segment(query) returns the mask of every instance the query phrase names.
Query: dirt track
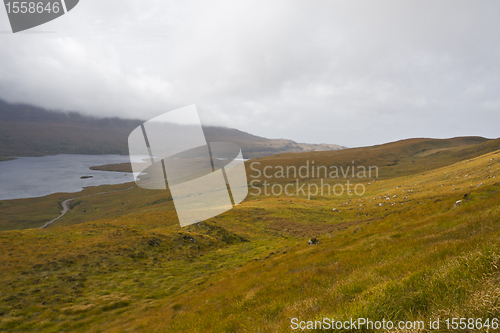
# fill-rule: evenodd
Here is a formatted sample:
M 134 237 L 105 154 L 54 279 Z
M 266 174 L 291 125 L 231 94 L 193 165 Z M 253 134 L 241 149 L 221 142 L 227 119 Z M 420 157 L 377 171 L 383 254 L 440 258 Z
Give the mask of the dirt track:
M 64 216 L 70 209 L 69 204 L 72 200 L 89 197 L 99 195 L 116 192 L 128 190 L 134 187 L 134 186 L 129 188 L 113 191 L 103 192 L 95 194 L 85 196 L 77 198 L 74 198 L 68 199 L 62 202 L 62 205 L 63 209 L 58 217 L 46 223 L 41 227 L 40 228 L 42 229 L 47 227 Z

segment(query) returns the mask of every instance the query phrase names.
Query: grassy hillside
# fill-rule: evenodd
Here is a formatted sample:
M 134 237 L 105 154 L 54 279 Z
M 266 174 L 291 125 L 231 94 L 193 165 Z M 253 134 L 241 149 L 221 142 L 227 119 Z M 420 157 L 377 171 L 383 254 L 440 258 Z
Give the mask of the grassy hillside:
M 452 164 L 458 161 L 475 157 L 500 149 L 500 139 L 491 140 L 480 137 L 459 137 L 448 139 L 411 139 L 370 147 L 347 149 L 334 151 L 310 152 L 304 152 L 298 155 L 294 153 L 284 153 L 261 158 L 251 162 L 258 162 L 257 169 L 263 169 L 268 166 L 275 170 L 277 166 L 293 166 L 297 169 L 309 162 L 311 168 L 314 161 L 314 167 L 323 166 L 336 166 L 345 168 L 355 166 L 375 166 L 379 168 L 379 176 L 384 178 L 418 173 Z M 130 163 L 123 163 L 92 167 L 93 170 L 132 172 Z M 247 174 L 258 174 L 248 167 L 251 163 L 247 163 Z
M 134 128 L 140 125 L 144 121 L 138 120 L 128 120 L 116 118 L 96 118 L 84 116 L 76 113 L 68 113 L 49 111 L 32 106 L 19 104 L 10 104 L 0 100 L 0 161 L 8 159 L 14 156 L 39 156 L 59 154 L 128 154 L 128 136 Z M 341 146 L 324 144 L 320 145 L 296 143 L 290 140 L 276 139 L 268 139 L 252 135 L 235 129 L 208 126 L 204 128 L 208 142 L 227 141 L 239 144 L 245 157 L 254 158 L 284 152 L 298 152 L 324 150 L 335 150 L 345 148 Z
M 349 166 L 378 166 L 380 178 L 388 178 L 419 173 L 431 170 L 455 163 L 462 160 L 479 156 L 500 149 L 500 139 L 489 140 L 481 137 L 459 137 L 450 139 L 429 139 L 425 138 L 404 140 L 372 147 L 355 148 L 338 151 L 324 152 L 307 152 L 299 155 L 293 154 L 281 154 L 262 158 L 257 161 L 261 163 L 261 167 L 270 166 L 274 168 L 279 165 L 284 166 L 294 166 L 298 168 L 307 161 L 312 165 L 313 160 L 316 166 L 341 166 L 345 168 Z
M 246 163 L 248 182 L 257 179 L 261 185 L 266 178 L 262 172 L 264 168 L 271 167 L 269 174 L 273 175 L 279 166 L 287 167 L 294 166 L 296 170 L 308 164 L 311 170 L 313 160 L 315 168 L 319 166 L 337 166 L 345 168 L 355 166 L 377 166 L 379 179 L 386 179 L 401 175 L 409 175 L 431 170 L 465 160 L 500 149 L 500 139 L 492 140 L 475 137 L 447 139 L 412 139 L 371 147 L 350 149 L 327 152 L 315 152 L 296 154 L 282 154 L 251 160 Z M 142 206 L 149 207 L 153 202 L 164 203 L 168 201 L 169 207 L 174 210 L 169 191 L 149 191 L 138 188 L 133 190 L 119 193 L 119 202 L 111 204 L 104 199 L 109 197 L 114 198 L 115 194 L 106 194 L 102 196 L 87 197 L 97 193 L 126 189 L 136 184 L 124 184 L 115 186 L 90 187 L 79 193 L 59 193 L 40 198 L 35 198 L 0 201 L 0 209 L 3 217 L 0 221 L 0 230 L 37 228 L 58 215 L 63 201 L 71 198 L 86 197 L 84 200 L 75 199 L 72 205 L 79 206 L 72 210 L 73 217 L 58 221 L 58 224 L 75 224 L 125 212 L 136 211 Z M 130 163 L 121 163 L 91 168 L 101 170 L 131 172 Z M 284 184 L 301 177 L 290 172 L 289 177 L 272 179 L 273 183 Z M 323 171 L 313 177 L 311 173 L 307 179 L 313 181 L 325 176 Z M 260 170 L 261 176 L 257 177 L 256 168 Z M 345 181 L 340 173 L 340 181 Z M 81 211 L 80 216 L 74 214 Z
M 500 300 L 500 151 L 494 149 L 499 142 L 473 138 L 459 138 L 446 141 L 413 140 L 389 144 L 396 153 L 391 154 L 384 146 L 358 149 L 356 154 L 346 151 L 331 153 L 305 153 L 261 158 L 261 167 L 285 162 L 303 166 L 309 158 L 329 164 L 353 158 L 368 166 L 380 163 L 381 179 L 356 179 L 367 188 L 362 198 L 346 193 L 341 196 L 318 195 L 309 200 L 303 195 L 250 196 L 233 210 L 201 223 L 184 228 L 179 227 L 168 191 L 146 191 L 128 184 L 90 188 L 78 194 L 56 194 L 43 198 L 1 201 L 2 229 L 8 229 L 15 225 L 36 227 L 59 214 L 57 204 L 68 198 L 116 190 L 122 191 L 78 199 L 73 202 L 73 210 L 48 229 L 9 230 L 0 233 L 0 261 L 3 268 L 0 273 L 0 331 L 13 332 L 290 332 L 291 319 L 321 320 L 325 317 L 340 319 L 367 317 L 371 319 L 425 321 L 441 319 L 441 332 L 455 332 L 442 322 L 448 317 L 499 319 Z M 317 237 L 319 245 L 307 245 L 311 237 Z M 319 183 L 318 179 L 302 179 L 307 184 Z M 444 166 L 445 159 L 458 161 Z M 347 180 L 328 179 L 331 184 Z

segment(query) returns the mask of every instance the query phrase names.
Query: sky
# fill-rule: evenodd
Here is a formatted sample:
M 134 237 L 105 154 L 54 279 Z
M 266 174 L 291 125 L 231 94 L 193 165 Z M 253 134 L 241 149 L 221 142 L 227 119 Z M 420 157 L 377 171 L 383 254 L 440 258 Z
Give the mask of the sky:
M 299 1 L 252 1 L 81 0 L 74 9 L 58 19 L 24 32 L 12 34 L 5 9 L 0 7 L 0 99 L 31 104 L 50 109 L 74 111 L 93 116 L 148 119 L 183 106 L 196 104 L 203 124 L 233 127 L 266 138 L 284 138 L 306 143 L 331 143 L 351 147 L 372 145 L 414 137 L 444 138 L 473 135 L 495 138 L 500 137 L 500 1 L 424 0 L 363 1 L 359 0 Z

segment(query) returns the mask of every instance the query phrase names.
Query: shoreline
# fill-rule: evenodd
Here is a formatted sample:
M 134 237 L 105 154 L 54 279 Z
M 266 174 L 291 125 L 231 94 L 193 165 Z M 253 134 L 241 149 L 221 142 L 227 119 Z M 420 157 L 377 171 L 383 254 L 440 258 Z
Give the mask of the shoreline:
M 129 184 L 135 184 L 134 180 L 129 182 L 122 183 L 116 184 L 108 184 L 92 185 L 83 187 L 81 190 L 72 192 L 57 192 L 46 194 L 47 195 L 37 196 L 26 197 L 7 199 L 0 199 L 0 203 L 2 202 L 6 202 L 19 200 L 40 199 L 55 195 L 59 195 L 76 194 L 84 191 L 88 189 L 96 188 L 104 186 L 117 186 Z M 75 199 L 79 199 L 77 198 L 72 198 Z

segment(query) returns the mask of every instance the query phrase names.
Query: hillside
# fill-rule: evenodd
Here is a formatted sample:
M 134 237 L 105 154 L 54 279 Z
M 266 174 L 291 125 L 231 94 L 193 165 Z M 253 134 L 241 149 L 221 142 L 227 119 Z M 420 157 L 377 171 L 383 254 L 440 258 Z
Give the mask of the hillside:
M 4 159 L 10 156 L 38 156 L 58 154 L 123 154 L 127 152 L 126 137 L 131 130 L 141 123 L 137 120 L 124 120 L 116 118 L 100 119 L 84 116 L 74 113 L 51 112 L 34 106 L 9 104 L 0 100 L 0 159 Z
M 448 139 L 430 139 L 424 138 L 403 140 L 371 147 L 353 148 L 334 151 L 316 151 L 304 152 L 299 155 L 293 152 L 281 153 L 277 151 L 275 155 L 260 158 L 256 160 L 262 169 L 267 166 L 274 168 L 278 166 L 294 166 L 298 169 L 305 161 L 314 162 L 316 167 L 321 166 L 341 166 L 345 168 L 349 166 L 375 166 L 379 168 L 379 177 L 391 177 L 406 174 L 413 174 L 449 165 L 458 161 L 479 156 L 500 149 L 500 139 L 487 139 L 480 137 L 460 137 Z M 95 170 L 132 172 L 130 163 L 123 163 L 91 167 Z M 248 169 L 248 174 L 253 174 L 252 170 Z
M 299 155 L 286 153 L 260 158 L 261 167 L 283 165 L 300 167 L 304 161 L 315 162 L 316 166 L 363 166 L 375 166 L 379 168 L 379 177 L 386 178 L 414 174 L 435 169 L 455 163 L 459 161 L 479 156 L 500 149 L 500 139 L 487 139 L 480 137 L 459 137 L 448 139 L 429 139 L 425 138 L 409 139 L 370 147 L 354 148 L 338 151 L 316 152 L 306 152 Z
M 500 273 L 500 153 L 497 140 L 474 138 L 442 140 L 417 139 L 358 149 L 358 154 L 347 151 L 277 155 L 247 162 L 262 162 L 259 168 L 285 162 L 304 166 L 310 158 L 330 164 L 343 158 L 345 162 L 359 155 L 365 165 L 380 165 L 380 179 L 356 179 L 367 188 L 363 195 L 317 195 L 308 200 L 306 195 L 249 195 L 243 203 L 221 215 L 185 228 L 179 227 L 169 191 L 147 191 L 127 184 L 89 188 L 78 194 L 55 194 L 47 197 L 0 202 L 3 227 L 21 224 L 25 227 L 41 226 L 40 214 L 47 219 L 58 214 L 58 204 L 66 199 L 120 189 L 124 191 L 78 199 L 73 202 L 73 209 L 63 218 L 47 229 L 0 231 L 0 283 L 7 287 L 0 289 L 1 332 L 124 332 L 290 332 L 293 317 L 302 320 L 366 318 L 381 320 L 423 322 L 429 333 L 429 318 L 442 321 L 440 332 L 458 331 L 446 326 L 446 318 L 481 318 L 482 322 L 499 320 Z M 300 179 L 306 186 L 319 183 L 319 179 Z M 346 179 L 325 179 L 328 184 L 344 184 Z M 320 242 L 315 245 L 307 245 L 312 236 Z M 284 179 L 267 179 L 272 185 Z
M 18 104 L 10 104 L 0 100 L 0 161 L 13 156 L 39 156 L 59 154 L 128 154 L 128 136 L 133 129 L 140 125 L 144 121 L 138 120 L 128 120 L 116 118 L 98 118 L 83 116 L 76 113 L 68 113 L 49 111 L 33 106 Z M 285 152 L 299 152 L 323 150 L 333 150 L 346 148 L 338 145 L 320 144 L 322 145 L 296 143 L 290 140 L 276 139 L 268 139 L 252 135 L 235 129 L 206 126 L 204 130 L 208 141 L 227 141 L 239 144 L 245 157 L 252 158 Z
M 253 159 L 246 162 L 247 180 L 249 184 L 253 180 L 257 180 L 262 184 L 264 179 L 280 185 L 298 180 L 302 182 L 316 181 L 325 176 L 324 172 L 317 173 L 313 176 L 311 172 L 304 178 L 292 172 L 284 173 L 284 177 L 268 179 L 262 170 L 270 167 L 266 174 L 274 175 L 278 167 L 295 167 L 296 170 L 307 165 L 311 171 L 313 160 L 315 168 L 322 166 L 335 166 L 346 169 L 352 166 L 376 166 L 378 170 L 378 178 L 355 179 L 349 171 L 345 180 L 340 172 L 339 179 L 329 179 L 329 181 L 344 182 L 350 179 L 369 182 L 373 180 L 404 178 L 411 175 L 424 173 L 492 152 L 500 150 L 500 139 L 489 140 L 477 137 L 464 137 L 448 139 L 411 139 L 370 147 L 348 149 L 335 151 L 295 153 L 280 154 Z M 5 201 L 0 201 L 0 211 L 3 217 L 0 223 L 0 230 L 22 229 L 38 227 L 50 220 L 52 216 L 56 217 L 61 209 L 60 203 L 69 198 L 102 192 L 101 189 L 128 188 L 133 184 L 122 184 L 124 185 L 91 187 L 80 193 L 60 194 L 53 194 L 46 197 Z M 87 210 L 83 204 L 77 208 L 86 210 L 85 214 L 74 216 L 70 219 L 65 219 L 57 224 L 76 224 L 105 217 L 109 215 L 120 215 L 124 208 L 120 205 L 111 205 L 98 197 L 85 199 L 91 209 Z M 173 208 L 169 191 L 144 191 L 139 188 L 130 192 L 142 191 L 137 196 L 144 200 L 159 203 L 167 203 Z M 129 163 L 96 166 L 91 168 L 107 171 L 131 171 Z M 135 202 L 127 203 L 127 211 L 138 209 L 140 200 L 128 199 Z M 18 213 L 22 206 L 23 215 Z M 127 193 L 120 193 L 121 197 Z M 149 204 L 143 203 L 147 208 Z M 372 176 L 376 176 L 374 171 Z

